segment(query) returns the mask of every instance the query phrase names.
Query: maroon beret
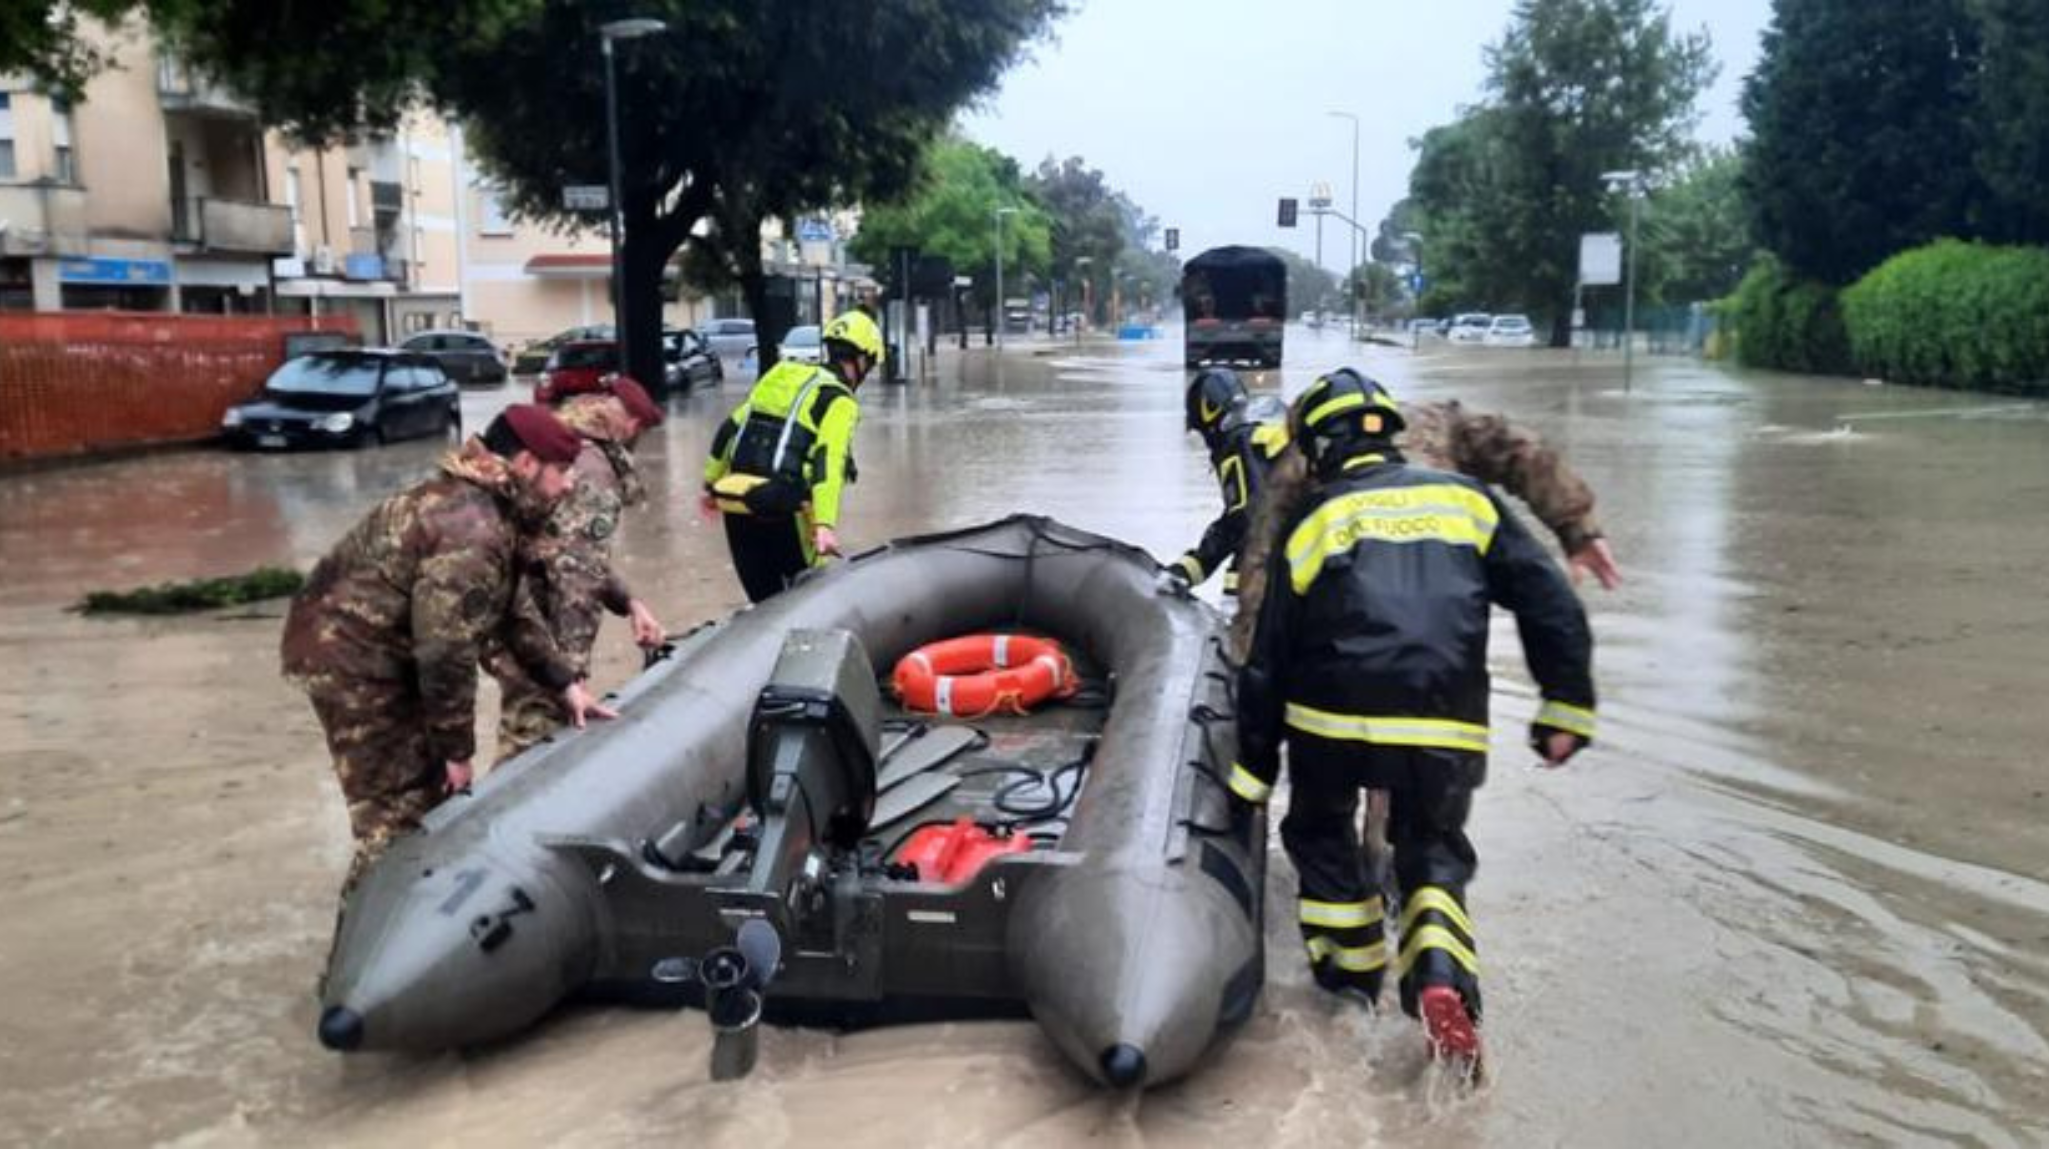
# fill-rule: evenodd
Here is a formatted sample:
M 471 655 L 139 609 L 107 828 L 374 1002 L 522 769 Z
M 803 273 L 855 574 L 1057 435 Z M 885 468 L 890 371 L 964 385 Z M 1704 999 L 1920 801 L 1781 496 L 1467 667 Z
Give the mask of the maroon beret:
M 663 421 L 663 411 L 653 401 L 645 389 L 635 380 L 629 376 L 618 374 L 610 377 L 609 384 L 610 391 L 621 403 L 629 414 L 645 428 L 658 427 Z
M 567 465 L 574 463 L 581 449 L 582 439 L 548 409 L 536 404 L 519 404 L 507 408 L 501 417 L 526 449 L 544 462 Z

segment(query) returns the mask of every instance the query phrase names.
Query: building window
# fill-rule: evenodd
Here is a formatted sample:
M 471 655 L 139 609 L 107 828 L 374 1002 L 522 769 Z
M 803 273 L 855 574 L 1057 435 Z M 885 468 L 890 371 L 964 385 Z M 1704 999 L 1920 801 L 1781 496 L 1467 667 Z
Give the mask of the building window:
M 66 184 L 78 183 L 75 159 L 72 110 L 69 101 L 61 97 L 53 97 L 51 101 L 52 123 L 52 134 L 54 149 L 53 175 L 58 182 Z
M 13 179 L 16 175 L 14 144 L 15 133 L 10 93 L 0 91 L 0 179 Z
M 508 236 L 514 234 L 509 203 L 502 190 L 490 185 L 479 185 L 477 189 L 480 206 L 479 219 L 479 234 L 489 236 Z

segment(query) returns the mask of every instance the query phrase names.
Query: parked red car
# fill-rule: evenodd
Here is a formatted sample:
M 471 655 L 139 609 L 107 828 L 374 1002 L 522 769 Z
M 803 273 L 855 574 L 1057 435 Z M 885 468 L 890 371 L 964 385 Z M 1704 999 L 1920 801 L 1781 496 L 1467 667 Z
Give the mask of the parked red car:
M 592 341 L 567 342 L 552 352 L 535 386 L 534 399 L 537 403 L 550 404 L 572 395 L 603 391 L 602 379 L 620 368 L 616 341 Z

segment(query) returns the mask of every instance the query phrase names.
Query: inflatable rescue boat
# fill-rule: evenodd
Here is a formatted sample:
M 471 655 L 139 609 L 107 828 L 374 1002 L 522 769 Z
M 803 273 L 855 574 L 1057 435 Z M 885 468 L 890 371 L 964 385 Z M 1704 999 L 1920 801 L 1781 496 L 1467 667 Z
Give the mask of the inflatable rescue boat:
M 899 541 L 817 573 L 783 594 L 679 640 L 615 697 L 622 717 L 558 736 L 498 768 L 379 858 L 348 900 L 326 980 L 318 1037 L 333 1050 L 435 1050 L 501 1038 L 533 1023 L 570 995 L 602 994 L 703 1005 L 714 1024 L 713 1075 L 732 1077 L 751 1068 L 758 1020 L 848 1025 L 1028 1013 L 1083 1072 L 1118 1088 L 1158 1084 L 1185 1075 L 1224 1032 L 1250 1015 L 1263 981 L 1261 936 L 1266 821 L 1229 802 L 1223 783 L 1235 755 L 1229 676 L 1211 609 L 1158 584 L 1155 561 L 1139 549 L 1039 518 L 1016 517 L 971 530 Z M 1023 650 L 1054 682 L 1042 707 L 999 706 L 974 718 L 906 712 L 885 685 L 913 651 L 972 634 Z M 1072 666 L 1048 666 L 1049 648 Z

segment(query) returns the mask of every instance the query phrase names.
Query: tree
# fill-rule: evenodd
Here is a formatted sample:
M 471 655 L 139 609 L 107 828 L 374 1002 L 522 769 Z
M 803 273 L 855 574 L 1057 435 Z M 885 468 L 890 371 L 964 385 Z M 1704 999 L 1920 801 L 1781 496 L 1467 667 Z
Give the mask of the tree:
M 1367 262 L 1356 268 L 1349 279 L 1350 295 L 1359 300 L 1364 313 L 1371 317 L 1385 317 L 1400 309 L 1407 297 L 1402 278 L 1391 263 Z
M 1064 10 L 1063 0 L 875 0 L 857 5 L 828 0 L 641 0 L 632 14 L 664 20 L 666 33 L 616 45 L 621 128 L 624 288 L 633 372 L 659 372 L 660 281 L 673 255 L 688 242 L 698 273 L 731 277 L 759 314 L 767 294 L 757 246 L 763 221 L 897 193 L 912 180 L 922 149 L 966 100 L 989 88 L 1009 63 Z M 572 227 L 588 223 L 560 206 L 561 185 L 603 183 L 607 168 L 599 26 L 615 10 L 574 0 L 456 0 L 452 3 L 395 5 L 379 0 L 312 5 L 258 0 L 175 0 L 172 37 L 194 62 L 255 103 L 273 121 L 309 138 L 330 139 L 389 124 L 417 97 L 462 122 L 472 144 L 522 216 Z M 281 52 L 278 45 L 347 44 L 346 51 Z
M 1743 185 L 1761 242 L 1795 274 L 1836 285 L 1849 283 L 1893 253 L 1944 235 L 1965 235 L 1978 196 L 1970 122 L 1978 100 L 1979 32 L 1964 0 L 1777 0 L 1758 68 L 1745 82 L 1741 104 L 1753 135 Z
M 1502 219 L 1483 236 L 1490 246 L 1491 279 L 1515 302 L 1552 319 L 1552 344 L 1562 346 L 1569 340 L 1571 298 L 1576 281 L 1579 236 L 1612 226 L 1611 202 L 1601 174 L 1620 169 L 1656 172 L 1686 155 L 1696 117 L 1694 101 L 1715 75 L 1706 33 L 1678 35 L 1671 30 L 1669 13 L 1652 0 L 1519 0 L 1508 34 L 1488 51 Z
M 1743 161 L 1736 149 L 1708 149 L 1680 168 L 1672 183 L 1653 192 L 1642 210 L 1642 247 L 1638 269 L 1640 298 L 1652 304 L 1680 305 L 1721 299 L 1735 290 L 1758 252 L 1750 230 L 1750 219 L 1739 185 Z
M 1110 287 L 1129 234 L 1151 225 L 1141 211 L 1108 185 L 1101 171 L 1091 168 L 1078 156 L 1056 164 L 1049 156 L 1025 182 L 1028 190 L 1046 212 L 1052 223 L 1050 275 L 1069 283 L 1088 281 L 1098 315 L 1105 314 L 1110 301 Z
M 1343 310 L 1345 304 L 1338 276 L 1291 249 L 1282 247 L 1267 247 L 1267 251 L 1282 261 L 1286 269 L 1288 302 L 1295 312 L 1313 309 L 1319 311 Z
M 2049 244 L 2049 6 L 2038 0 L 1973 0 L 1982 27 L 1982 69 L 1977 110 L 1976 165 L 1986 184 L 1986 203 L 1980 231 L 1994 241 Z
M 949 260 L 957 272 L 974 278 L 973 296 L 983 308 L 994 308 L 995 209 L 1002 205 L 1019 208 L 1003 224 L 1003 260 L 1007 273 L 1043 274 L 1049 266 L 1051 251 L 1051 220 L 1025 190 L 1018 164 L 998 151 L 950 135 L 937 139 L 925 154 L 918 177 L 906 195 L 868 207 L 850 249 L 857 260 L 877 266 L 886 265 L 892 248 L 908 246 Z

